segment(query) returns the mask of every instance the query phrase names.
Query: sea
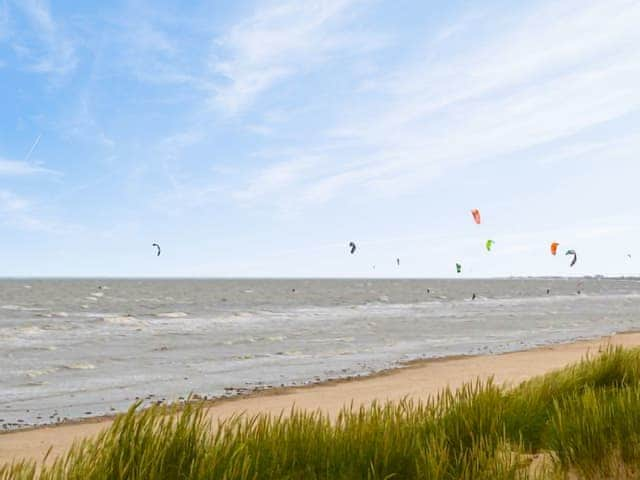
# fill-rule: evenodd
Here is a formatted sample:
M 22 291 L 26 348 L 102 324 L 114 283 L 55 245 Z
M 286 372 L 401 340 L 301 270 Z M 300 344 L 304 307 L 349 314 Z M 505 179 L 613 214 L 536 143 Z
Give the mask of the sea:
M 458 355 L 498 353 L 640 329 L 640 279 L 573 278 L 520 278 L 482 280 L 454 279 L 395 280 L 268 279 L 180 280 L 116 279 L 22 279 L 0 280 L 0 429 L 9 430 L 122 412 L 136 402 L 148 403 L 180 401 L 190 396 L 213 398 L 238 395 L 257 389 L 308 384 L 325 380 L 366 375 L 413 360 Z

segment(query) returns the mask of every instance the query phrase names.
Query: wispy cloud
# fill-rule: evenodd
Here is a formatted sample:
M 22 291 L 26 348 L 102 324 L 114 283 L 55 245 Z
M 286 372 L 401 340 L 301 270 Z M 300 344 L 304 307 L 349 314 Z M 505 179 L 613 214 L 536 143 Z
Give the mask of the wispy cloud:
M 226 79 L 226 84 L 216 87 L 215 102 L 231 114 L 246 108 L 263 92 L 287 78 L 323 64 L 332 56 L 347 55 L 379 46 L 380 38 L 349 33 L 343 28 L 354 5 L 361 2 L 354 0 L 321 0 L 302 2 L 287 0 L 268 4 L 258 9 L 250 18 L 235 25 L 216 42 L 216 50 L 221 49 L 227 53 L 222 56 L 216 55 L 212 62 L 213 71 Z
M 29 205 L 29 202 L 22 198 L 9 191 L 5 190 L 0 190 L 0 211 L 7 213 L 13 213 L 23 211 L 27 209 Z
M 401 194 L 421 188 L 444 171 L 509 155 L 572 136 L 582 131 L 640 109 L 640 64 L 637 60 L 637 46 L 640 42 L 640 3 L 620 0 L 611 2 L 551 2 L 513 17 L 486 16 L 484 21 L 508 25 L 474 48 L 433 55 L 434 42 L 427 41 L 415 52 L 413 61 L 400 65 L 390 74 L 372 79 L 368 87 L 377 95 L 374 101 L 352 102 L 344 106 L 343 122 L 328 131 L 321 141 L 301 148 L 301 166 L 309 152 L 335 159 L 332 164 L 305 171 L 289 189 L 295 197 L 315 201 L 326 201 L 354 187 L 376 194 Z M 466 35 L 467 20 L 460 28 L 449 28 L 447 36 Z M 268 167 L 248 182 L 252 185 L 269 171 Z
M 20 0 L 15 4 L 24 14 L 32 28 L 31 34 L 37 41 L 28 41 L 25 34 L 21 34 L 14 45 L 14 49 L 29 60 L 28 68 L 35 72 L 63 76 L 72 72 L 77 67 L 77 58 L 74 43 L 61 26 L 54 20 L 49 3 L 45 0 Z
M 0 224 L 8 225 L 14 228 L 19 228 L 24 230 L 47 231 L 51 230 L 49 225 L 33 214 L 31 202 L 24 198 L 6 189 L 0 189 Z
M 5 0 L 0 5 L 0 42 L 8 35 L 9 27 L 8 29 L 9 19 L 8 6 Z
M 43 167 L 37 164 L 22 161 L 10 160 L 0 157 L 0 176 L 22 176 L 38 174 L 52 174 L 57 173 L 52 170 Z
M 267 194 L 276 194 L 285 191 L 298 182 L 312 171 L 320 159 L 314 158 L 309 158 L 303 159 L 297 158 L 296 160 L 279 162 L 261 170 L 245 189 L 238 191 L 234 194 L 235 198 L 242 201 L 249 201 L 254 200 Z
M 139 80 L 146 83 L 158 85 L 170 85 L 195 87 L 200 95 L 208 89 L 208 80 L 201 72 L 200 65 L 205 61 L 193 61 L 197 56 L 193 52 L 200 50 L 200 46 L 187 41 L 184 35 L 175 34 L 165 23 L 169 23 L 173 29 L 178 28 L 167 19 L 152 21 L 144 17 L 137 19 L 127 19 L 124 23 L 120 24 L 115 32 L 116 41 L 115 45 L 119 53 L 117 57 L 123 64 L 129 74 L 133 74 Z

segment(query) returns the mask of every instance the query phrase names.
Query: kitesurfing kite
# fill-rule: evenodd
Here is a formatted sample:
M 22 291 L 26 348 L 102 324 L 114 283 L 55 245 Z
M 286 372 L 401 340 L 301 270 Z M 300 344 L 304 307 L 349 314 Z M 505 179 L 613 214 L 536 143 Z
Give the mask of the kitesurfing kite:
M 559 244 L 558 242 L 552 242 L 550 248 L 551 254 L 555 256 L 556 255 Z
M 495 241 L 490 239 L 488 241 L 487 239 L 485 246 L 487 251 L 491 251 L 492 248 L 495 243 Z
M 460 263 L 456 263 L 456 271 L 458 274 L 461 273 L 462 269 L 462 265 Z
M 356 250 L 356 244 L 354 242 L 350 242 L 349 245 L 351 255 L 352 254 L 354 254 Z
M 155 255 L 160 256 L 161 252 L 161 248 L 158 243 L 154 243 L 153 242 L 152 247 L 155 247 L 157 250 L 157 254 Z
M 577 260 L 577 255 L 575 251 L 576 250 L 567 250 L 565 255 L 573 255 L 573 258 L 571 262 L 570 263 L 570 267 L 572 267 L 576 264 Z
M 400 266 L 400 260 L 398 257 L 396 260 L 398 266 Z
M 478 209 L 474 209 L 470 211 L 476 224 L 480 224 L 481 223 L 481 219 L 480 212 Z

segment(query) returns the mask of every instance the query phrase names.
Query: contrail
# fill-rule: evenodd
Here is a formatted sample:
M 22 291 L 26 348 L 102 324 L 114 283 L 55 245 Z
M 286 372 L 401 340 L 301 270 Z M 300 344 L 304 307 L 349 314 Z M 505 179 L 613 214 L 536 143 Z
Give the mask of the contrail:
M 40 140 L 42 135 L 40 134 L 39 134 L 24 159 L 24 160 L 26 163 L 29 159 L 34 150 L 38 144 Z

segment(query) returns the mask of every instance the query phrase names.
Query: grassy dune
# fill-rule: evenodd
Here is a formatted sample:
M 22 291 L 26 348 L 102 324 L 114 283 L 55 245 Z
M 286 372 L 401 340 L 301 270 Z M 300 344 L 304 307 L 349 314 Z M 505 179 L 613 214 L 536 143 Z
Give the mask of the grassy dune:
M 469 384 L 455 393 L 446 391 L 428 403 L 408 401 L 357 409 L 345 408 L 335 422 L 317 413 L 294 412 L 286 417 L 237 417 L 213 427 L 207 422 L 202 405 L 191 404 L 179 412 L 166 407 L 155 407 L 139 412 L 136 404 L 99 437 L 76 444 L 70 452 L 51 466 L 38 469 L 34 463 L 19 463 L 0 467 L 0 479 L 230 479 L 482 479 L 567 478 L 637 478 L 640 474 L 640 349 L 625 350 L 617 348 L 554 373 L 535 378 L 509 390 L 487 383 Z

